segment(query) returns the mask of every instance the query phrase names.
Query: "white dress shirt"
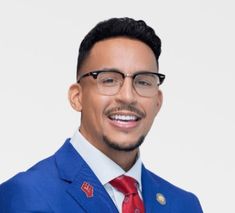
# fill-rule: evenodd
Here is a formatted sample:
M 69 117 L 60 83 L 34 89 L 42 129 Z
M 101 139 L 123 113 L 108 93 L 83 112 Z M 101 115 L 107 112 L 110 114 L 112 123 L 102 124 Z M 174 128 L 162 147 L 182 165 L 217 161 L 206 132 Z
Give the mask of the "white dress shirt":
M 119 212 L 122 212 L 122 204 L 124 197 L 124 195 L 113 187 L 109 182 L 117 177 L 122 175 L 126 175 L 132 177 L 138 182 L 139 186 L 138 191 L 141 198 L 142 198 L 141 172 L 142 164 L 141 160 L 139 155 L 135 163 L 130 170 L 126 172 L 117 164 L 109 158 L 103 153 L 86 140 L 82 134 L 77 130 L 74 135 L 70 141 L 73 146 L 76 150 L 82 157 L 93 171 L 103 185 L 106 190 L 115 204 Z

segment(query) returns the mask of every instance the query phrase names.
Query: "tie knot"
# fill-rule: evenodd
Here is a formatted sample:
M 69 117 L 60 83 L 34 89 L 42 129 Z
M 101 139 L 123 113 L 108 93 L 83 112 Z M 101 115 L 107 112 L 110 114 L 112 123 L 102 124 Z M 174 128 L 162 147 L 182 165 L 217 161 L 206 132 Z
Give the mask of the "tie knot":
M 133 178 L 128 176 L 121 175 L 123 176 L 120 176 L 110 181 L 110 184 L 119 191 L 123 193 L 125 195 L 131 194 L 135 194 L 139 192 L 137 192 L 138 185 L 137 181 Z

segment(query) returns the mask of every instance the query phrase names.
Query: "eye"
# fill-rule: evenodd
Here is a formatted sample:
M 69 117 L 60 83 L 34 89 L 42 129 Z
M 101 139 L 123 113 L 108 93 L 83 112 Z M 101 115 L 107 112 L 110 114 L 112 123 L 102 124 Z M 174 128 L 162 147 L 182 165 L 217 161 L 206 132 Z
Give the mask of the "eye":
M 135 79 L 135 84 L 137 87 L 146 88 L 153 87 L 157 85 L 157 79 L 155 75 L 146 73 L 146 74 L 140 73 L 142 74 L 138 74 Z
M 114 84 L 116 81 L 116 79 L 112 78 L 108 77 L 110 78 L 102 78 L 101 81 L 102 84 Z
M 136 86 L 147 87 L 151 87 L 152 85 L 152 83 L 146 80 L 141 79 L 137 79 L 139 80 L 135 81 Z
M 99 76 L 98 82 L 103 86 L 108 87 L 119 85 L 122 80 L 122 78 L 120 74 L 111 72 L 103 72 L 105 73 L 101 73 Z
M 152 87 L 154 85 L 155 79 L 155 78 L 148 75 L 139 75 L 141 76 L 137 76 L 135 80 L 135 85 L 138 87 L 145 87 L 143 88 Z

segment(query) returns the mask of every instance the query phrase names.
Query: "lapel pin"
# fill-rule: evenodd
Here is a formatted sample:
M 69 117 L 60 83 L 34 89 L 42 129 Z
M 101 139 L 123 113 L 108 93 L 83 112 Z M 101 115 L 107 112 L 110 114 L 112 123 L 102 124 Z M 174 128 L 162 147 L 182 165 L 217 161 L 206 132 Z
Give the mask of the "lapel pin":
M 86 194 L 87 198 L 89 198 L 93 197 L 93 193 L 94 191 L 93 186 L 86 182 L 83 182 L 82 187 L 81 185 L 81 190 Z
M 157 193 L 156 196 L 156 200 L 157 200 L 159 204 L 164 205 L 166 204 L 166 199 L 164 195 L 160 193 Z

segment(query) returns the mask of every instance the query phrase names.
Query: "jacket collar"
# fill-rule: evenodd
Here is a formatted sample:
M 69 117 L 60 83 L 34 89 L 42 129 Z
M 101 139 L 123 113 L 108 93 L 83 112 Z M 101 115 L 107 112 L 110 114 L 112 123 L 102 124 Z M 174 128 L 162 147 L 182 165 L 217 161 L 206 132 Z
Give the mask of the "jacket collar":
M 87 164 L 73 147 L 70 142 L 69 138 L 60 149 L 55 153 L 56 163 L 60 178 L 64 181 L 69 183 L 67 190 L 68 195 L 78 203 L 85 211 L 90 212 L 112 212 L 117 213 L 118 211 L 115 205 L 103 186 L 90 168 Z M 145 208 L 146 213 L 150 212 L 169 213 L 170 211 L 170 204 L 167 193 L 162 186 L 160 178 L 149 171 L 142 165 L 142 194 L 144 202 Z M 163 195 L 166 200 L 166 204 L 163 205 L 157 198 L 157 194 Z M 84 187 L 84 184 L 89 187 L 88 188 Z
M 142 188 L 143 186 L 142 194 L 144 202 L 145 210 L 145 212 L 150 212 L 169 213 L 170 211 L 170 203 L 168 199 L 168 195 L 164 188 L 162 187 L 161 180 L 160 178 L 152 173 L 143 166 L 142 167 Z
M 67 192 L 85 211 L 90 212 L 118 212 L 115 205 L 103 186 L 90 168 L 82 158 L 73 147 L 70 142 L 69 138 L 62 147 L 57 151 L 55 155 L 57 168 L 58 168 L 59 175 L 61 179 L 69 183 L 67 190 Z

